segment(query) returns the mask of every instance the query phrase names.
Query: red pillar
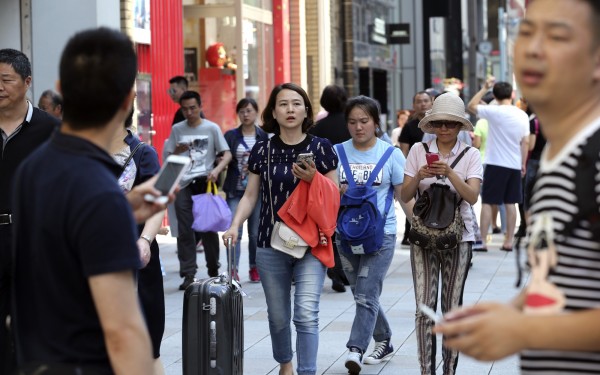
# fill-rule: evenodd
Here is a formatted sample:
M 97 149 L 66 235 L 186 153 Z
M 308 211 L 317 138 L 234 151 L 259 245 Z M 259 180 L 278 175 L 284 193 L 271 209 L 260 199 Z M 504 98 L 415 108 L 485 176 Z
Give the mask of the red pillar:
M 173 116 L 178 107 L 170 98 L 167 92 L 169 85 L 168 80 L 175 75 L 184 75 L 183 21 L 183 8 L 181 0 L 151 0 L 151 41 L 150 52 L 152 83 L 152 96 L 153 130 L 156 132 L 153 137 L 153 144 L 162 160 L 163 142 L 169 137 Z
M 273 0 L 273 27 L 274 49 L 275 77 L 275 85 L 283 83 L 290 82 L 291 78 L 290 69 L 291 71 L 290 56 L 290 35 L 289 12 L 289 0 Z

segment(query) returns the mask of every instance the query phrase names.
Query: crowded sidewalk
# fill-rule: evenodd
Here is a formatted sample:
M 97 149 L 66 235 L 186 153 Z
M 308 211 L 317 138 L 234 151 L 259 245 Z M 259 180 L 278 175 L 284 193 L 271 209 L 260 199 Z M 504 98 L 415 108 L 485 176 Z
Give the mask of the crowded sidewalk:
M 404 223 L 404 216 L 398 208 L 398 237 L 394 258 L 386 279 L 381 301 L 392 326 L 393 333 L 392 342 L 395 354 L 390 361 L 375 365 L 364 365 L 361 374 L 388 374 L 419 375 L 414 317 L 415 311 L 414 295 L 408 247 L 400 245 Z M 278 374 L 279 367 L 272 357 L 267 317 L 267 307 L 260 283 L 250 283 L 248 273 L 247 238 L 243 238 L 240 264 L 240 276 L 242 287 L 247 295 L 244 299 L 244 349 L 244 375 Z M 344 364 L 347 352 L 346 345 L 354 315 L 354 303 L 349 287 L 345 293 L 337 293 L 331 289 L 331 281 L 326 279 L 323 289 L 320 308 L 320 342 L 318 360 L 318 374 L 348 374 Z M 493 234 L 488 253 L 474 253 L 473 264 L 467 280 L 464 296 L 464 304 L 472 304 L 482 301 L 508 301 L 518 292 L 515 287 L 516 273 L 515 253 L 498 250 L 502 243 L 502 234 Z M 167 375 L 182 375 L 182 310 L 184 293 L 177 289 L 181 280 L 178 274 L 178 262 L 176 252 L 176 239 L 169 236 L 158 236 L 165 276 L 166 326 L 161 351 L 161 356 Z M 473 374 L 510 375 L 519 373 L 517 355 L 501 361 L 485 363 L 460 355 L 456 374 Z M 203 254 L 198 253 L 198 278 L 208 278 Z M 438 373 L 441 373 L 441 336 L 438 335 L 437 350 Z M 221 272 L 226 271 L 226 256 L 222 247 L 220 255 Z M 479 202 L 474 209 L 479 213 Z M 373 341 L 367 352 L 372 351 Z

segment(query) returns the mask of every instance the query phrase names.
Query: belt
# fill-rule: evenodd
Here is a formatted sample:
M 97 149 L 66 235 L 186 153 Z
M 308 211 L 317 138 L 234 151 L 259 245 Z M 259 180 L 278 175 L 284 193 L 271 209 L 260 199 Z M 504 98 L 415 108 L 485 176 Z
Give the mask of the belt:
M 0 225 L 7 225 L 12 224 L 12 215 L 10 214 L 0 214 Z

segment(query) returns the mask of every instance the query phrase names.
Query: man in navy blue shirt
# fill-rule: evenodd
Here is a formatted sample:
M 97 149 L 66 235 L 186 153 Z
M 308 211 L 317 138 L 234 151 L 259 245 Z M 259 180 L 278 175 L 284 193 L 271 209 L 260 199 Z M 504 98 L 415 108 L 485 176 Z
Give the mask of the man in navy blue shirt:
M 163 209 L 164 205 L 144 203 L 143 194 L 152 191 L 154 195 L 160 194 L 151 187 L 152 180 L 124 196 L 116 181 L 121 169 L 107 152 L 111 140 L 124 122 L 131 109 L 134 96 L 133 86 L 137 69 L 137 62 L 131 41 L 123 33 L 105 28 L 82 31 L 70 39 L 61 57 L 59 86 L 64 102 L 63 122 L 60 130 L 20 165 L 13 184 L 14 250 L 13 314 L 19 370 L 26 374 L 40 373 L 73 374 L 153 374 L 151 344 L 141 313 L 135 289 L 134 274 L 140 263 L 136 242 L 137 234 L 134 218 L 141 220 Z

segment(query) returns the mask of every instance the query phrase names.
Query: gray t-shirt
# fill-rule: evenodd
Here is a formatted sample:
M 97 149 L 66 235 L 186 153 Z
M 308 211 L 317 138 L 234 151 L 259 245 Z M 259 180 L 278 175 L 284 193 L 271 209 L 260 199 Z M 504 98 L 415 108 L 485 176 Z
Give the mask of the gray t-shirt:
M 213 122 L 203 119 L 200 125 L 194 128 L 189 126 L 187 120 L 178 123 L 173 126 L 169 137 L 164 148 L 166 154 L 172 154 L 178 143 L 188 143 L 190 146 L 190 150 L 180 154 L 182 156 L 189 156 L 191 159 L 191 164 L 189 169 L 182 178 L 181 185 L 183 187 L 187 186 L 194 178 L 206 176 L 212 171 L 217 153 L 230 150 L 227 144 L 219 126 Z

